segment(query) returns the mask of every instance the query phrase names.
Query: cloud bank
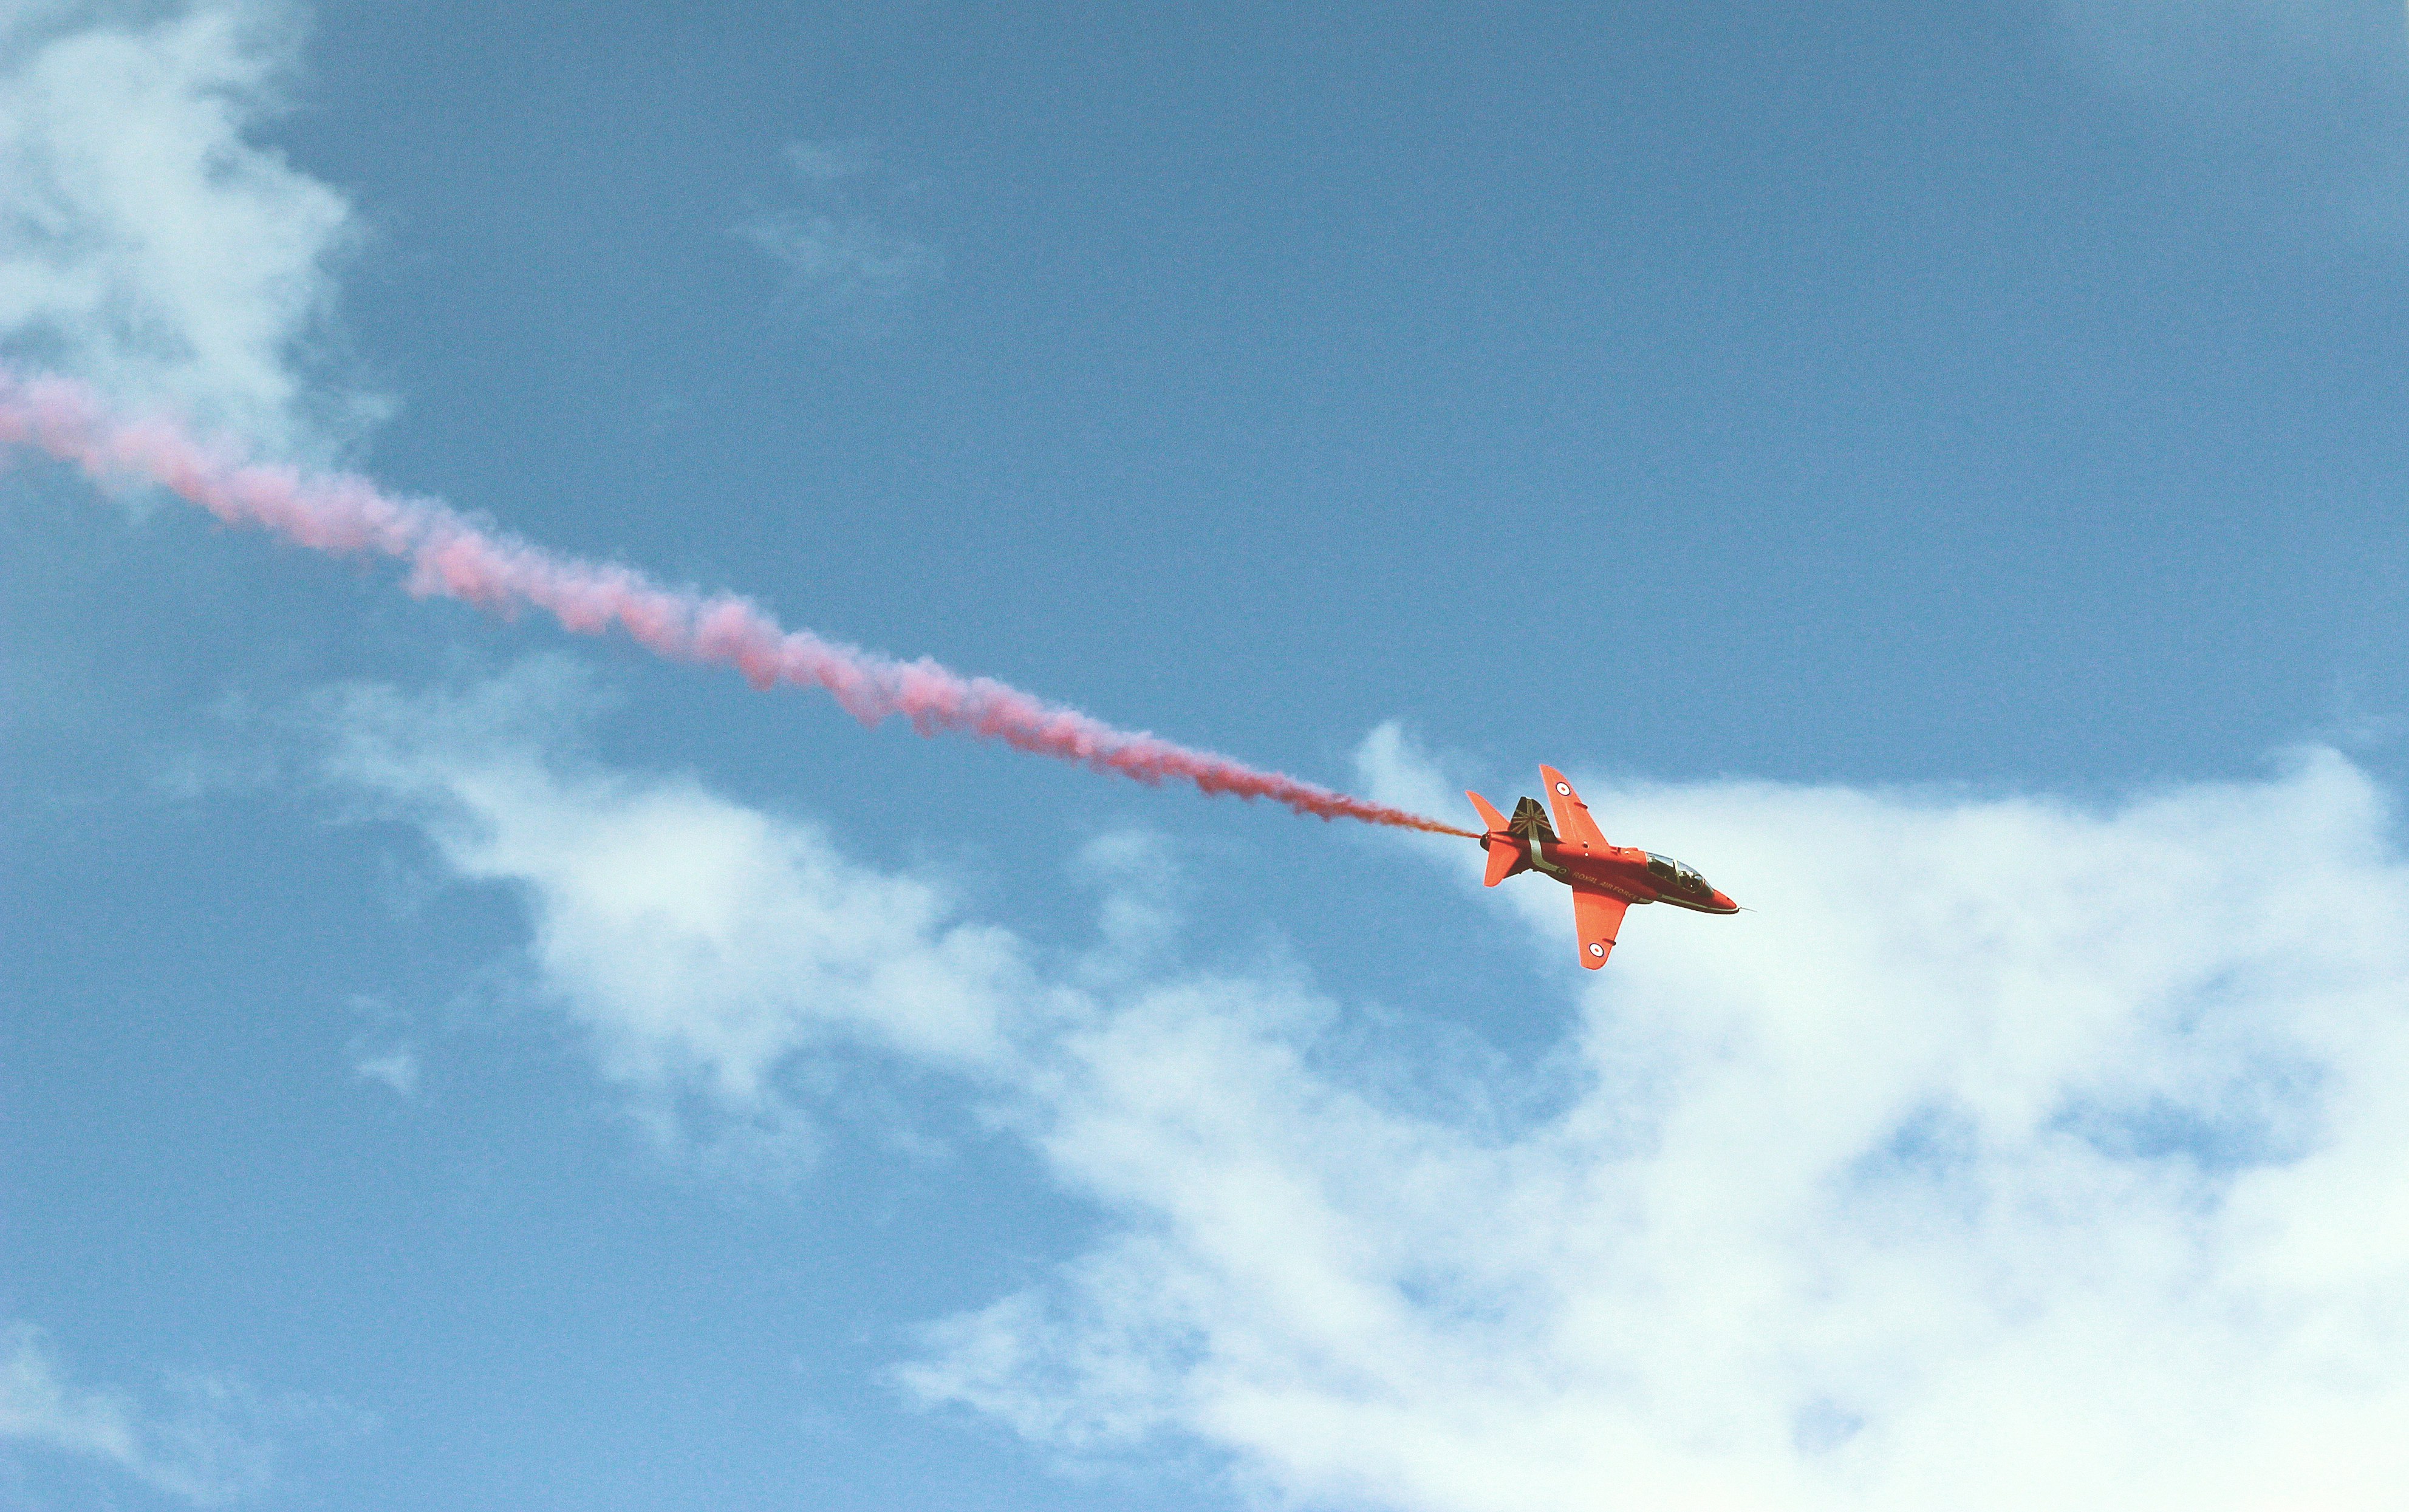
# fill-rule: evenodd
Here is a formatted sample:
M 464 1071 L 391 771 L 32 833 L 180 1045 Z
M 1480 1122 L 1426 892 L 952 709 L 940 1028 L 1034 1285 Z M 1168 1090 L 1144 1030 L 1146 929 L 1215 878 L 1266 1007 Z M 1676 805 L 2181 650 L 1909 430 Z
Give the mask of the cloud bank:
M 514 886 L 529 912 L 529 970 L 658 1136 L 725 1145 L 731 1128 L 774 1145 L 810 1125 L 816 1067 L 949 1075 L 1110 1221 L 1098 1246 L 1031 1290 L 933 1325 L 897 1382 L 918 1401 L 975 1410 L 1056 1453 L 1098 1457 L 1202 1444 L 1278 1500 L 1450 1512 L 1544 1507 L 2029 1507 L 2037 1505 L 2379 1507 L 2409 1474 L 2409 1191 L 2396 1178 L 2409 1156 L 2409 876 L 2390 844 L 2390 797 L 2339 755 L 2313 750 L 2266 782 L 2176 786 L 2098 810 L 2041 799 L 1933 798 L 1767 785 L 1584 785 L 1610 827 L 1699 857 L 1756 913 L 1730 921 L 1641 915 L 1604 979 L 1578 983 L 1553 888 L 1464 889 L 1562 974 L 1565 1044 L 1571 1090 L 1544 1115 L 1477 1119 L 1358 1085 L 1330 1047 L 1351 1010 L 1278 970 L 1195 973 L 1124 949 L 1149 932 L 1120 916 L 1090 960 L 1049 967 L 1013 935 L 963 918 L 937 884 L 853 861 L 812 827 L 737 804 L 691 781 L 606 772 L 527 731 L 586 697 L 555 667 L 461 695 L 356 690 L 333 706 L 336 775 L 421 827 L 454 871 Z M 1392 740 L 1370 753 L 1387 796 L 1421 799 L 1435 779 Z M 1512 1089 L 1461 1086 L 1447 1107 L 1513 1105 Z
M 258 134 L 287 108 L 302 29 L 296 8 L 272 0 L 198 0 L 180 6 L 18 5 L 0 24 L 0 355 L 89 381 L 123 406 L 164 406 L 285 452 L 323 453 L 376 416 L 377 401 L 307 382 L 323 362 L 341 266 L 361 241 L 361 223 L 345 195 L 298 170 Z

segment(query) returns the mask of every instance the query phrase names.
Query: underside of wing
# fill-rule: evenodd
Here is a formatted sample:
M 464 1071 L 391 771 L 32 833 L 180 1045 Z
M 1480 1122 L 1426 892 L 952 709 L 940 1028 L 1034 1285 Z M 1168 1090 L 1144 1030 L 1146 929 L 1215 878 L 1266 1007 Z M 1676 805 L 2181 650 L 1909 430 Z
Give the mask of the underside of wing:
M 1604 965 L 1610 954 L 1628 906 L 1626 900 L 1602 890 L 1576 884 L 1572 886 L 1581 966 L 1594 970 Z
M 1568 846 L 1602 853 L 1611 848 L 1595 823 L 1587 806 L 1562 773 L 1555 769 L 1542 765 L 1540 770 L 1547 786 L 1548 801 L 1553 813 L 1560 842 Z

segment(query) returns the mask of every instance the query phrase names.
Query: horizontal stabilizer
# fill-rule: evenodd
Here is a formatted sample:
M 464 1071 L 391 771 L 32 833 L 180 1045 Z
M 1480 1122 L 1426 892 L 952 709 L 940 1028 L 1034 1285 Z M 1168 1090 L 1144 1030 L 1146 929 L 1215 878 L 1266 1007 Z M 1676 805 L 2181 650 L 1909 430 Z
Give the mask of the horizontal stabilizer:
M 1518 871 L 1525 869 L 1527 861 L 1521 847 L 1507 832 L 1507 822 L 1498 811 L 1478 793 L 1466 793 L 1489 830 L 1485 838 L 1488 858 L 1483 886 L 1493 886 Z
M 1494 832 L 1505 832 L 1507 828 L 1507 820 L 1484 798 L 1476 792 L 1466 791 L 1466 796 L 1482 820 L 1487 830 Z
M 1519 846 L 1508 838 L 1493 837 L 1488 841 L 1488 863 L 1484 877 L 1484 886 L 1493 886 L 1519 871 L 1527 869 L 1528 860 Z

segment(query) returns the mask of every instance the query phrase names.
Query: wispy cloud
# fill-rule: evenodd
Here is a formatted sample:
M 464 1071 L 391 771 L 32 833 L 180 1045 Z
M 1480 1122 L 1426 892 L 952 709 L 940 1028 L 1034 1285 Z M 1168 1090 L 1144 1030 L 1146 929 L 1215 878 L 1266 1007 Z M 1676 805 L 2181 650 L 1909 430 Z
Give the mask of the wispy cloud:
M 361 690 L 341 703 L 339 771 L 417 820 L 461 875 L 515 886 L 536 926 L 531 968 L 667 1138 L 697 1104 L 718 1123 L 812 1117 L 811 1059 L 835 1046 L 956 1077 L 1109 1222 L 1094 1249 L 1039 1286 L 935 1327 L 900 1380 L 924 1402 L 966 1405 L 1063 1451 L 1104 1455 L 1165 1436 L 1214 1446 L 1287 1500 L 1452 1511 L 1614 1504 L 1699 1507 L 2388 1506 L 2409 1469 L 2397 1424 L 2409 1413 L 2409 1204 L 2396 1175 L 2409 1157 L 2409 870 L 2390 848 L 2391 796 L 2339 755 L 2311 751 L 2268 781 L 2168 787 L 2111 807 L 1768 785 L 1591 785 L 1614 828 L 1704 861 L 1753 914 L 1636 918 L 1608 973 L 1577 972 L 1559 889 L 1519 886 L 1464 893 L 1559 974 L 1565 1076 L 1554 1107 L 1503 1129 L 1356 1082 L 1321 1037 L 1349 1012 L 1278 969 L 1190 972 L 1166 958 L 1151 921 L 1122 970 L 1051 969 L 1012 935 L 965 920 L 936 884 L 851 861 L 815 829 L 677 781 L 602 771 L 527 732 L 527 683 L 430 699 Z M 1368 753 L 1382 797 L 1421 800 L 1436 777 L 1393 739 Z M 553 677 L 531 690 L 570 713 L 578 695 Z
M 165 405 L 284 450 L 324 452 L 381 412 L 373 397 L 320 383 L 340 266 L 360 243 L 361 224 L 344 194 L 297 170 L 259 133 L 281 112 L 296 72 L 301 12 L 277 0 L 191 0 L 190 4 L 138 7 L 93 3 L 19 7 L 0 26 L 0 354 L 87 379 L 123 404 Z
M 382 1084 L 404 1098 L 414 1095 L 419 1085 L 420 1064 L 416 1050 L 407 1043 L 373 1048 L 355 1042 L 353 1047 L 352 1063 L 354 1073 L 362 1078 Z
M 126 1476 L 197 1506 L 216 1506 L 258 1494 L 274 1481 L 276 1449 L 269 1430 L 276 1419 L 296 1416 L 296 1404 L 269 1405 L 238 1383 L 213 1376 L 170 1377 L 160 1399 L 147 1404 L 126 1390 L 74 1386 L 42 1332 L 22 1322 L 0 1327 L 0 1442 L 103 1462 Z
M 412 698 L 375 688 L 353 689 L 336 702 L 335 774 L 382 796 L 425 828 L 456 874 L 521 884 L 535 905 L 533 958 L 545 990 L 584 1032 L 605 1076 L 627 1091 L 631 1112 L 665 1145 L 694 1144 L 711 1159 L 788 1166 L 813 1149 L 808 1102 L 795 1090 L 826 1058 L 868 1051 L 957 1070 L 988 1064 L 1012 1052 L 1001 1015 L 1028 997 L 1017 943 L 999 930 L 952 922 L 945 895 L 930 885 L 851 865 L 812 829 L 733 804 L 689 782 L 638 782 L 579 763 L 532 732 L 575 724 L 588 693 L 570 662 L 533 660 L 509 681 L 456 695 Z
M 351 1002 L 353 1013 L 368 1022 L 350 1038 L 344 1049 L 353 1073 L 362 1079 L 382 1085 L 405 1099 L 415 1096 L 420 1085 L 421 1060 L 416 1047 L 405 1031 L 408 1018 L 374 997 L 354 997 Z
M 788 297 L 816 310 L 861 318 L 892 313 L 900 301 L 944 274 L 945 258 L 932 245 L 892 228 L 891 216 L 915 195 L 916 186 L 884 173 L 868 144 L 794 142 L 781 151 L 790 179 L 776 206 L 761 210 L 740 226 L 742 235 L 778 262 L 786 271 Z

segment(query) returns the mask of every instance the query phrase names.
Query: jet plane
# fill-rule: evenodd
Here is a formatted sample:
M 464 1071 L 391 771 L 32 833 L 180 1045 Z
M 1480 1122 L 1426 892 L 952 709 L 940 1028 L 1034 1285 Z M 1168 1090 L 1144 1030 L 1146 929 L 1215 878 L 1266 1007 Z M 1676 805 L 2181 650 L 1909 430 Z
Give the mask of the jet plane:
M 1548 789 L 1554 825 L 1536 799 L 1522 798 L 1510 821 L 1477 792 L 1466 795 L 1488 828 L 1481 839 L 1489 855 L 1484 885 L 1492 886 L 1519 872 L 1537 871 L 1567 885 L 1573 893 L 1581 966 L 1594 970 L 1606 964 L 1628 906 L 1659 901 L 1703 914 L 1737 914 L 1739 906 L 1686 865 L 1661 855 L 1608 843 L 1582 800 L 1559 771 L 1544 765 L 1539 769 Z

